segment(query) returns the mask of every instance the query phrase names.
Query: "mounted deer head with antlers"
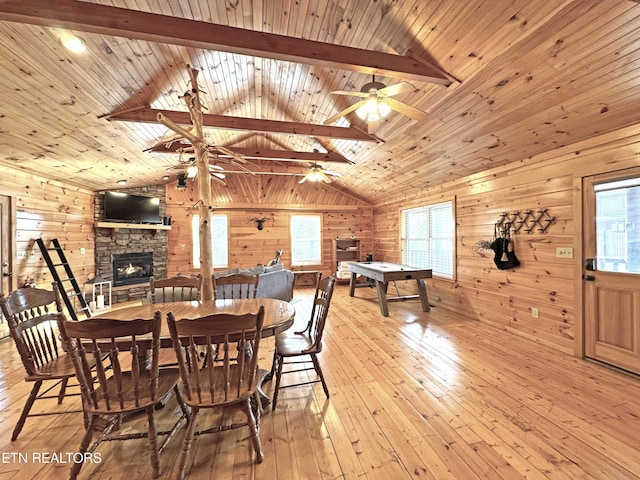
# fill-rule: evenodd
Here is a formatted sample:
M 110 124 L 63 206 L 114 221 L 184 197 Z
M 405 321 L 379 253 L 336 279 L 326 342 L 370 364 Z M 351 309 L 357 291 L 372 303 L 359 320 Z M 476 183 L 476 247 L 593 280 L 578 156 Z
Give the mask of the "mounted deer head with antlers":
M 264 222 L 270 218 L 266 217 L 260 219 L 256 217 L 253 218 L 249 218 L 249 221 L 253 221 L 256 222 L 258 231 L 259 230 L 263 230 L 264 226 Z

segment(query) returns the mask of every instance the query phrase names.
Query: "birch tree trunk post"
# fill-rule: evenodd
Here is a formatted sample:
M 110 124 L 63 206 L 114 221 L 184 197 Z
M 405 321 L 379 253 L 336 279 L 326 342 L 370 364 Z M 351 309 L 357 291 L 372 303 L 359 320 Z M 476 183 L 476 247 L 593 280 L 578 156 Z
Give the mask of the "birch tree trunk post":
M 201 300 L 214 300 L 213 283 L 212 246 L 211 235 L 211 183 L 208 158 L 209 154 L 203 132 L 202 125 L 202 106 L 200 100 L 197 78 L 199 71 L 187 65 L 191 82 L 191 89 L 184 94 L 183 98 L 189 110 L 192 123 L 192 130 L 188 131 L 176 124 L 161 113 L 157 115 L 158 121 L 189 141 L 193 145 L 196 161 L 198 193 L 200 202 L 198 207 L 200 221 L 199 230 L 201 277 Z

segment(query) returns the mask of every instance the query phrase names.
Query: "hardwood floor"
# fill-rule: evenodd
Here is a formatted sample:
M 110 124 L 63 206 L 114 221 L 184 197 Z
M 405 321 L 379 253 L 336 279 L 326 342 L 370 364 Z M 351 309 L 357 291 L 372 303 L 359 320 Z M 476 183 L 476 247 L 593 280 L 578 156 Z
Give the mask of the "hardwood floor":
M 390 317 L 381 317 L 373 289 L 358 289 L 355 299 L 348 296 L 348 285 L 337 285 L 331 308 L 321 362 L 332 397 L 326 400 L 320 385 L 282 390 L 275 413 L 267 409 L 262 419 L 261 436 L 266 461 L 256 466 L 246 428 L 195 438 L 192 464 L 188 466 L 191 479 L 412 479 L 627 479 L 640 479 L 640 380 L 593 363 L 570 357 L 500 330 L 455 315 L 436 307 L 426 314 L 415 301 L 390 304 Z M 50 457 L 57 452 L 64 461 L 66 453 L 78 448 L 83 427 L 80 414 L 28 419 L 19 440 L 10 442 L 11 432 L 29 389 L 11 340 L 0 342 L 0 479 L 48 479 L 68 476 L 70 466 Z M 127 479 L 152 478 L 146 440 L 104 443 L 99 448 L 101 463 L 84 465 L 81 479 Z M 182 437 L 182 429 L 161 456 L 164 478 L 175 478 Z M 296 289 L 297 326 L 306 323 L 312 292 L 308 289 Z M 174 400 L 157 415 L 159 429 L 177 409 Z M 269 339 L 262 353 L 264 366 L 271 361 L 273 341 Z M 127 422 L 122 428 L 145 427 L 144 416 Z M 213 422 L 217 419 L 204 416 L 201 421 Z M 51 463 L 44 463 L 44 454 L 49 454 Z

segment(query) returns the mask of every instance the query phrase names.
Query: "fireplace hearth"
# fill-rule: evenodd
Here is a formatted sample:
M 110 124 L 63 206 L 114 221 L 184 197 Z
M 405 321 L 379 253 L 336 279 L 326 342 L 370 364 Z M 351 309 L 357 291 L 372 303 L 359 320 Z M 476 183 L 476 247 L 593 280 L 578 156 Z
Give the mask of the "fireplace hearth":
M 128 285 L 148 282 L 153 275 L 153 252 L 139 252 L 135 253 L 113 254 L 113 285 L 116 286 Z

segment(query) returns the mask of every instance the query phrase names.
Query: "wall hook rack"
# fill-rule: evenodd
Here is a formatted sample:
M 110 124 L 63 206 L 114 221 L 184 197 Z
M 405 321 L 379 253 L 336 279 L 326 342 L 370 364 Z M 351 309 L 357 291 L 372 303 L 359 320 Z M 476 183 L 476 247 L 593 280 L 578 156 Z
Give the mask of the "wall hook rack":
M 555 218 L 549 214 L 546 208 L 541 208 L 543 209 L 505 212 L 502 212 L 496 226 L 499 231 L 504 231 L 506 227 L 510 229 L 512 234 L 517 234 L 522 230 L 527 233 L 532 233 L 536 231 L 539 233 L 546 233 L 549 226 L 555 223 Z

